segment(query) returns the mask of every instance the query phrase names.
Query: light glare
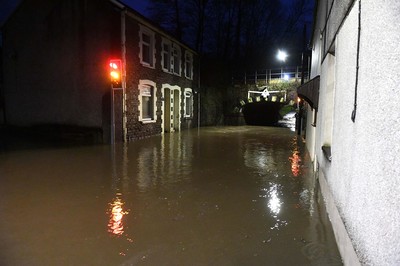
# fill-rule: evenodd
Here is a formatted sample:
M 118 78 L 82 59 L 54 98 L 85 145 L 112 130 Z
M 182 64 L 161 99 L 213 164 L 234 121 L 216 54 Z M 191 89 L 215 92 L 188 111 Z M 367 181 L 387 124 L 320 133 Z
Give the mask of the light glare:
M 288 57 L 287 53 L 285 51 L 279 50 L 278 50 L 277 57 L 277 59 L 283 62 L 285 62 L 287 57 Z
M 119 73 L 116 71 L 111 71 L 111 73 L 110 74 L 113 79 L 118 80 L 119 78 Z

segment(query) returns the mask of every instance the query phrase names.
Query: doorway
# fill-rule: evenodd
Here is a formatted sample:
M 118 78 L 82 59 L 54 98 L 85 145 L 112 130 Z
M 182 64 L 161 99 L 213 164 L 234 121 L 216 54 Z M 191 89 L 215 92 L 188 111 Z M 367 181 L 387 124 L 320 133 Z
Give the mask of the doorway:
M 173 88 L 169 87 L 164 89 L 164 115 L 163 124 L 164 132 L 169 132 L 180 131 L 181 108 L 180 103 L 181 105 L 181 98 L 180 100 L 181 94 L 179 86 L 172 86 Z
M 174 90 L 173 93 L 173 97 L 174 101 L 173 106 L 173 125 L 174 131 L 179 131 L 180 129 L 180 91 L 178 90 Z
M 171 91 L 169 88 L 165 88 L 164 93 L 164 102 L 165 104 L 164 109 L 164 132 L 171 132 Z

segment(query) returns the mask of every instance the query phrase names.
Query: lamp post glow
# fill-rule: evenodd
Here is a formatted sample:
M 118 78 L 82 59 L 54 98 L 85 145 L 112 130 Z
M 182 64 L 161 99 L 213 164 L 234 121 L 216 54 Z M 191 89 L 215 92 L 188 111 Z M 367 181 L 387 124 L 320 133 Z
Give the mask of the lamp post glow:
M 287 73 L 283 74 L 283 78 L 285 81 L 289 81 L 290 77 L 289 74 L 285 74 Z
M 277 56 L 276 56 L 279 61 L 285 62 L 287 57 L 288 57 L 288 55 L 285 51 L 279 50 L 278 51 Z
M 285 62 L 287 57 L 288 57 L 288 54 L 284 51 L 279 49 L 277 54 L 276 57 L 279 61 L 284 62 Z M 280 78 L 283 79 L 285 79 L 282 66 L 281 67 L 281 74 Z

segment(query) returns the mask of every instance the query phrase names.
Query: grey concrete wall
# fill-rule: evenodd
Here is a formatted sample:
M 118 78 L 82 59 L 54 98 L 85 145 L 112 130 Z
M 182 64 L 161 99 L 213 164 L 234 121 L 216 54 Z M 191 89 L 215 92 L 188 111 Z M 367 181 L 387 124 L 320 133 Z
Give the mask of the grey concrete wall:
M 400 45 L 400 2 L 393 0 L 388 1 L 362 1 L 362 10 L 360 60 L 357 114 L 355 124 L 351 120 L 355 88 L 357 45 L 358 11 L 358 0 L 354 5 L 339 31 L 335 42 L 334 75 L 329 73 L 333 56 L 328 56 L 322 64 L 321 73 L 321 84 L 320 105 L 316 143 L 318 162 L 339 213 L 361 262 L 366 265 L 400 265 L 400 161 L 398 155 L 400 148 L 400 113 L 398 109 L 400 98 L 400 76 Z M 332 148 L 332 163 L 327 162 L 318 148 L 325 143 L 329 128 L 324 120 L 325 115 L 333 115 L 331 144 Z M 333 92 L 329 98 L 329 80 L 333 78 Z M 329 101 L 333 96 L 333 105 L 323 103 Z
M 316 16 L 314 23 L 314 26 L 312 38 L 312 51 L 311 64 L 310 77 L 311 79 L 319 75 L 320 75 L 321 71 L 322 51 L 321 52 L 322 46 L 322 42 L 321 33 L 324 27 L 326 18 L 326 13 L 327 5 L 326 1 L 316 1 L 317 5 Z
M 310 157 L 313 163 L 315 160 L 315 141 L 313 141 L 314 140 L 315 140 L 316 127 L 315 127 L 312 125 L 314 116 L 313 113 L 314 111 L 315 113 L 315 109 L 312 109 L 307 103 L 306 106 L 307 110 L 306 127 L 306 140 L 312 140 L 312 141 L 307 141 L 306 144 L 307 149 L 310 155 Z

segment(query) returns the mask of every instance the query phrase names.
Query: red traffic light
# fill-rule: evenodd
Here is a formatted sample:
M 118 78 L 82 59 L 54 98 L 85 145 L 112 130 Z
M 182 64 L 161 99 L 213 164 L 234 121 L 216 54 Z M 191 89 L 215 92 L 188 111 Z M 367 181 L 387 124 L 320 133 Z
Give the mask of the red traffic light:
M 113 59 L 109 61 L 110 76 L 111 82 L 113 87 L 117 87 L 121 88 L 122 86 L 122 63 L 120 59 Z

